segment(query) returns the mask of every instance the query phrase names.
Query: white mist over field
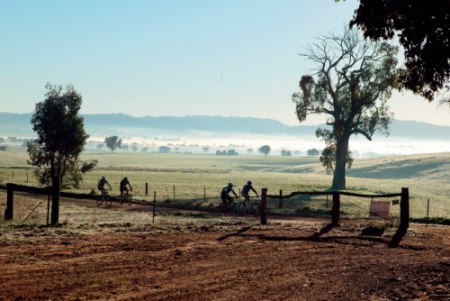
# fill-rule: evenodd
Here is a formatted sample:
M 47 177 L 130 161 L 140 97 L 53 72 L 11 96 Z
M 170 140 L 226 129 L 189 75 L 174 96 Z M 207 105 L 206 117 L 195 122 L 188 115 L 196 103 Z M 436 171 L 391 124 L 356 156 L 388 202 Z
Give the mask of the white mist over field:
M 248 150 L 252 149 L 251 154 L 258 154 L 258 148 L 266 144 L 271 147 L 271 154 L 275 155 L 279 155 L 282 150 L 286 150 L 291 151 L 293 155 L 306 155 L 307 150 L 314 148 L 320 150 L 324 148 L 324 143 L 314 136 L 304 136 L 300 137 L 288 136 L 256 135 L 245 134 L 241 135 L 230 135 L 224 134 L 220 136 L 204 133 L 200 133 L 188 137 L 166 136 L 144 137 L 122 137 L 122 143 L 130 146 L 134 144 L 138 147 L 138 152 L 144 150 L 150 152 L 157 152 L 160 146 L 170 146 L 171 152 L 190 153 L 204 153 L 204 147 L 208 148 L 207 153 L 214 153 L 218 150 L 226 150 L 233 149 L 241 154 L 249 154 Z M 372 142 L 360 137 L 352 137 L 350 141 L 350 149 L 355 157 L 369 157 L 391 155 L 404 155 L 413 154 L 446 152 L 450 151 L 450 141 L 432 140 L 417 140 L 404 138 L 388 137 L 375 137 Z M 103 143 L 105 137 L 97 136 L 92 136 L 88 139 L 91 145 L 99 144 Z M 127 151 L 131 152 L 130 147 Z

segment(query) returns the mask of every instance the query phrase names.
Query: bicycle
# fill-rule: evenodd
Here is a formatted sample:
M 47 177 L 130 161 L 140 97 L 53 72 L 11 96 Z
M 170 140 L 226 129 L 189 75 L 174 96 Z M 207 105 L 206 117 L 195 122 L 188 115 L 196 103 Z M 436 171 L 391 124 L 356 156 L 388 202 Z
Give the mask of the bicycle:
M 239 203 L 239 214 L 251 214 L 256 217 L 259 216 L 260 212 L 260 206 L 258 201 L 253 198 L 249 199 L 251 200 L 244 201 Z
M 104 202 L 106 207 L 111 207 L 112 203 L 112 199 L 109 194 L 108 191 L 112 189 L 104 189 L 104 195 L 103 193 L 99 195 L 100 196 L 96 199 L 96 203 L 99 208 L 103 203 Z
M 129 192 L 128 190 L 125 190 L 124 194 L 120 197 L 120 202 L 121 206 L 124 202 L 127 202 L 129 206 L 132 204 L 132 196 Z
M 239 203 L 235 202 L 236 201 L 228 202 L 224 202 L 222 201 L 219 205 L 219 209 L 224 212 L 234 213 L 235 214 L 239 214 Z

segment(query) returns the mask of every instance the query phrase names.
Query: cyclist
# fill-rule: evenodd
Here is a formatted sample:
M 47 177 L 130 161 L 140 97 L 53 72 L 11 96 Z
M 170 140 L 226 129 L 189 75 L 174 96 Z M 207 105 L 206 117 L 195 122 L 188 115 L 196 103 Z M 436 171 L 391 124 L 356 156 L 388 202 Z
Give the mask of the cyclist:
M 258 194 L 257 191 L 253 188 L 252 184 L 253 183 L 249 180 L 246 185 L 244 185 L 241 192 L 245 199 L 245 201 L 249 201 L 250 199 L 249 193 L 251 189 L 254 193 L 255 193 L 258 198 Z
M 228 183 L 228 185 L 223 188 L 221 192 L 221 198 L 224 204 L 225 205 L 229 205 L 233 203 L 234 202 L 234 198 L 228 194 L 231 192 L 232 192 L 237 199 L 239 197 L 233 189 L 233 185 L 232 183 Z
M 105 177 L 106 176 L 101 176 L 103 177 L 99 180 L 98 184 L 98 188 L 101 192 L 102 197 L 103 197 L 107 194 L 106 193 L 105 185 L 108 185 L 110 190 L 112 189 L 111 185 L 108 182 Z
M 128 187 L 129 185 L 131 192 L 133 189 L 126 176 L 121 180 L 120 185 L 120 194 L 121 204 L 123 201 L 126 193 L 127 195 L 128 193 L 128 189 L 127 185 Z

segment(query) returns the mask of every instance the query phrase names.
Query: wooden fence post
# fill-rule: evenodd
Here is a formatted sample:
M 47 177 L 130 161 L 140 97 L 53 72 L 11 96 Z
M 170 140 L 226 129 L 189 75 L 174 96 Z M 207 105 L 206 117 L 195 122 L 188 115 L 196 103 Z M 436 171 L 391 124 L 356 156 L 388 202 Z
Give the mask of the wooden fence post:
M 148 182 L 146 182 L 145 185 L 145 194 L 147 197 L 148 193 Z
M 156 199 L 156 191 L 154 191 L 154 195 L 153 206 L 153 210 L 152 223 L 154 224 L 155 215 Z
M 50 218 L 49 220 L 50 212 L 51 197 L 49 193 L 47 196 L 48 197 L 47 210 L 46 224 L 49 225 L 50 223 Z
M 409 227 L 409 219 L 410 215 L 409 208 L 409 189 L 407 188 L 402 188 L 402 192 L 400 204 L 400 227 L 401 227 L 406 231 Z
M 279 208 L 283 208 L 282 198 L 283 192 L 280 188 L 279 193 Z
M 334 191 L 333 194 L 332 212 L 332 224 L 333 226 L 337 226 L 339 225 L 340 213 L 340 194 L 338 191 Z
M 267 223 L 267 217 L 266 213 L 267 203 L 267 188 L 262 188 L 261 197 L 261 204 L 260 211 L 261 209 L 260 216 L 261 216 L 260 221 L 262 225 L 268 224 Z
M 5 212 L 5 221 L 8 220 L 12 220 L 13 218 L 13 204 L 14 192 L 12 187 L 10 183 L 6 185 L 7 189 L 7 202 Z
M 51 225 L 57 225 L 59 222 L 59 205 L 60 185 L 59 176 L 53 176 L 52 179 L 52 204 L 51 221 Z
M 410 215 L 409 208 L 409 189 L 407 188 L 402 188 L 401 198 L 400 203 L 400 220 L 399 227 L 396 232 L 394 236 L 392 238 L 390 243 L 390 247 L 397 247 L 409 228 L 409 219 Z

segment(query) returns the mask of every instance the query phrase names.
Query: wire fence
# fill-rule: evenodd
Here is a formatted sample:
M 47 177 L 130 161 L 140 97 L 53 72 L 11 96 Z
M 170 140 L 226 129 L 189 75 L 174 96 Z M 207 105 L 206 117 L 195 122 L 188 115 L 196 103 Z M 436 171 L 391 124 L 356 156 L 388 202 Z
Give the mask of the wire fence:
M 218 185 L 214 186 L 210 186 L 202 185 L 202 183 L 180 184 L 173 185 L 169 184 L 155 184 L 149 183 L 145 185 L 134 186 L 134 199 L 148 202 L 152 202 L 156 191 L 156 200 L 158 204 L 196 208 L 209 208 L 218 206 L 221 202 L 220 193 L 223 187 Z M 331 216 L 332 200 L 331 195 L 297 195 L 291 198 L 285 198 L 280 202 L 279 198 L 274 194 L 269 198 L 267 206 L 268 214 L 282 214 L 320 216 Z M 410 209 L 411 217 L 416 218 L 450 218 L 450 208 L 438 200 L 432 199 L 420 199 L 413 196 L 410 202 Z M 370 205 L 373 199 L 362 198 L 353 196 L 342 195 L 340 211 L 342 217 L 349 218 L 370 218 Z M 385 198 L 377 198 L 376 201 L 390 202 L 389 215 L 391 219 L 396 219 L 399 215 L 399 207 L 396 201 L 399 197 L 387 197 Z M 26 199 L 30 200 L 23 211 L 28 212 L 39 204 L 32 200 L 37 199 L 45 201 L 36 210 L 37 213 L 46 208 L 46 198 L 41 196 L 33 196 L 30 194 Z M 6 204 L 5 197 L 2 197 L 0 203 L 1 213 L 3 214 Z M 294 193 L 293 191 L 283 191 L 284 196 Z M 272 189 L 272 195 L 280 190 Z M 115 191 L 117 195 L 113 194 L 113 196 L 117 196 L 119 191 Z M 32 219 L 34 215 L 30 215 L 29 219 Z M 239 189 L 236 189 L 236 193 L 239 193 Z

